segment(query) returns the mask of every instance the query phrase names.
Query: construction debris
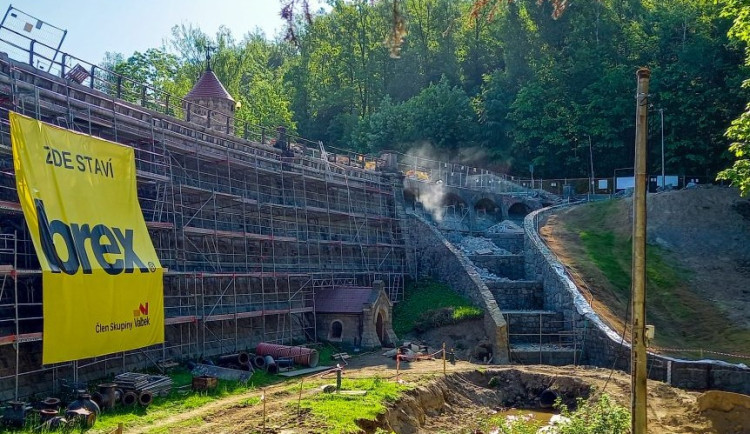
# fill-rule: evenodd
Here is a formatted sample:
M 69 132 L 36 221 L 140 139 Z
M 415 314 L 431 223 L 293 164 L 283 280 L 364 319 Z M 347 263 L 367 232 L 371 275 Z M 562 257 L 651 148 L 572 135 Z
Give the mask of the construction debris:
M 114 381 L 118 387 L 126 391 L 130 390 L 134 391 L 139 395 L 145 392 L 150 393 L 155 396 L 160 395 L 164 396 L 169 394 L 173 383 L 170 377 L 157 375 L 153 375 L 131 372 L 127 372 L 116 376 Z
M 504 220 L 503 222 L 499 223 L 488 228 L 486 232 L 491 234 L 508 233 L 523 233 L 524 229 L 514 222 L 509 220 Z
M 490 239 L 482 237 L 477 237 L 467 236 L 462 238 L 458 244 L 458 246 L 466 255 L 511 255 L 511 252 L 504 249 L 500 248 Z
M 252 371 L 248 371 L 221 367 L 203 364 L 196 364 L 192 371 L 191 371 L 194 376 L 212 376 L 220 379 L 232 381 L 237 381 L 241 383 L 245 383 L 252 377 L 253 373 Z

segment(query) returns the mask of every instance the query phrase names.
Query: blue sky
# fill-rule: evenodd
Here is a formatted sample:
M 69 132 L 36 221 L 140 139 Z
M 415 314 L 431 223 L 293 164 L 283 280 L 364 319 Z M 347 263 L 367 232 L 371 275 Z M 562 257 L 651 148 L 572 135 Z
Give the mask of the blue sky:
M 263 30 L 269 38 L 283 30 L 284 24 L 279 15 L 280 5 L 278 0 L 97 0 L 14 0 L 0 2 L 0 14 L 4 15 L 9 4 L 36 18 L 68 31 L 62 46 L 63 51 L 90 62 L 99 63 L 107 51 L 123 53 L 126 57 L 136 51 L 144 51 L 149 48 L 158 47 L 169 37 L 171 28 L 178 24 L 192 24 L 213 36 L 221 24 L 227 26 L 237 39 L 257 27 Z M 319 5 L 318 0 L 313 0 L 310 5 L 317 9 Z

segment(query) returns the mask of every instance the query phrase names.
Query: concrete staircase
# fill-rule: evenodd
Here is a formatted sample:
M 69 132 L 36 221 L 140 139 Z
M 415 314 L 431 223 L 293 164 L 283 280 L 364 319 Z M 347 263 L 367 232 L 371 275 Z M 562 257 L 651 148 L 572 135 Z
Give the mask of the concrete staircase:
M 477 267 L 484 268 L 503 279 L 488 279 L 484 280 L 494 297 L 507 323 L 510 358 L 512 363 L 560 365 L 575 364 L 580 356 L 581 350 L 580 341 L 573 331 L 572 324 L 564 318 L 564 313 L 546 309 L 544 304 L 544 289 L 541 282 L 534 280 L 526 280 L 523 247 L 524 233 L 491 234 L 486 235 L 499 247 L 513 253 L 512 255 L 473 255 L 469 257 Z

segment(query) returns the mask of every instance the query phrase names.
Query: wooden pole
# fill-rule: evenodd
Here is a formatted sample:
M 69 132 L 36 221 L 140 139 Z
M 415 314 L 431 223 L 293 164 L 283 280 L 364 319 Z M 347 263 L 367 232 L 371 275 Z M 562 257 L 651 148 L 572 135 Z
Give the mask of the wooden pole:
M 446 375 L 446 345 L 444 341 L 442 344 L 442 351 L 443 371 L 445 377 Z
M 632 302 L 631 395 L 631 433 L 636 434 L 646 434 L 647 430 L 646 410 L 647 388 L 647 355 L 645 337 L 645 292 L 646 270 L 646 228 L 647 224 L 646 207 L 647 181 L 647 119 L 650 72 L 649 68 L 642 68 L 637 71 L 638 82 L 635 157 L 635 188 L 633 198 L 633 212 L 632 279 L 633 283 Z
M 397 373 L 396 377 L 397 383 L 400 379 L 399 375 L 400 371 L 400 360 L 401 356 L 402 355 L 398 354 L 396 356 L 396 365 Z

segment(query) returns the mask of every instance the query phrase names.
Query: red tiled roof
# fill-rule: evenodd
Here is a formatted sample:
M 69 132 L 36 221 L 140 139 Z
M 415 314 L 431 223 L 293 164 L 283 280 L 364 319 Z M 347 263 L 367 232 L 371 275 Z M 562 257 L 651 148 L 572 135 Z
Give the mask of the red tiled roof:
M 315 292 L 315 311 L 319 313 L 361 313 L 363 309 L 363 304 L 372 302 L 376 300 L 378 295 L 378 291 L 372 288 L 354 287 L 343 288 L 322 289 Z
M 185 97 L 185 99 L 190 100 L 212 98 L 218 98 L 233 101 L 234 103 L 234 100 L 214 73 L 213 71 L 207 69 L 203 74 L 193 88 Z

